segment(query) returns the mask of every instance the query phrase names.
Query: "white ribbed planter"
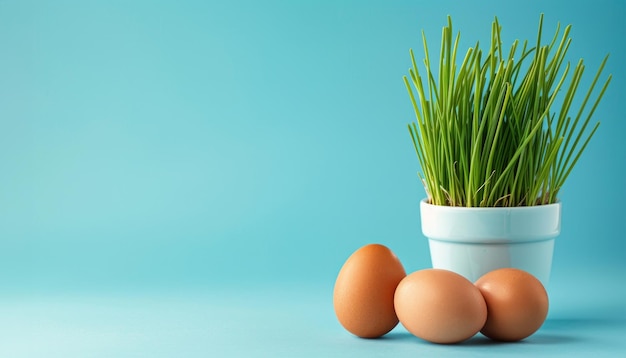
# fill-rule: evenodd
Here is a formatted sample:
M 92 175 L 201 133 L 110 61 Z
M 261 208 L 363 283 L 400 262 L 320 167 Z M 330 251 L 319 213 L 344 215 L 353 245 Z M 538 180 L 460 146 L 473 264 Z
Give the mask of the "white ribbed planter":
M 512 267 L 524 270 L 534 275 L 546 286 L 549 282 L 555 238 L 560 234 L 561 212 L 561 203 L 535 206 L 515 207 L 474 208 L 431 205 L 425 199 L 420 202 L 422 232 L 428 238 L 433 267 L 450 270 L 459 273 L 473 282 L 484 274 L 497 268 Z

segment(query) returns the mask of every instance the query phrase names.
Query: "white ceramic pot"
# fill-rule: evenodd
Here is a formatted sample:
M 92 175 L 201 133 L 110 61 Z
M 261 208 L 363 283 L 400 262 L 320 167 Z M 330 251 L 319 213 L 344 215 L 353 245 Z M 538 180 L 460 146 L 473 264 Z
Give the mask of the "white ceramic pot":
M 484 274 L 497 268 L 512 267 L 524 270 L 534 275 L 546 286 L 549 282 L 555 238 L 560 234 L 561 212 L 561 202 L 537 206 L 476 208 L 441 206 L 429 204 L 425 198 L 420 204 L 422 232 L 428 238 L 433 267 L 450 270 L 459 273 L 473 282 Z

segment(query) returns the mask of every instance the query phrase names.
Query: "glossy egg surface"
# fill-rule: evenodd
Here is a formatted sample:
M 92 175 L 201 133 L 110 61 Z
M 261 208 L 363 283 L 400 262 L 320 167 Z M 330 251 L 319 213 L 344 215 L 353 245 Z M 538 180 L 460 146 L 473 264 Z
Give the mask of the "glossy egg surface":
M 337 277 L 334 288 L 333 297 L 334 310 L 339 321 L 344 328 L 355 335 L 364 338 L 375 338 L 390 332 L 399 322 L 394 309 L 394 295 L 397 285 L 406 275 L 404 268 L 395 254 L 386 246 L 378 244 L 369 244 L 355 251 L 347 260 L 342 267 Z
M 431 342 L 444 344 L 461 342 L 475 335 L 484 325 L 487 315 L 487 310 L 485 302 L 479 290 L 466 278 L 454 272 L 440 269 L 425 269 L 410 274 L 401 281 L 396 290 L 395 297 L 395 309 L 401 323 L 410 332 L 418 337 Z
M 527 272 L 513 268 L 503 268 L 489 272 L 477 280 L 475 284 L 481 292 L 487 304 L 488 314 L 486 323 L 480 332 L 491 339 L 502 341 L 518 341 L 531 335 L 541 327 L 547 316 L 549 304 L 547 292 L 539 280 Z

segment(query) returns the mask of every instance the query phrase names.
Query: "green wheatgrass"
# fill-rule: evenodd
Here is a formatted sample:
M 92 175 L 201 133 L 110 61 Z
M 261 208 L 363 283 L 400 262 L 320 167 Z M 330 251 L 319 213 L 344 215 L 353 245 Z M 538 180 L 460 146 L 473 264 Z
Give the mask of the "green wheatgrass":
M 417 119 L 408 126 L 422 171 L 419 175 L 424 185 L 430 203 L 437 205 L 475 207 L 547 205 L 557 201 L 559 191 L 599 126 L 599 121 L 590 127 L 590 120 L 611 79 L 609 75 L 589 110 L 585 112 L 608 57 L 604 58 L 579 108 L 570 111 L 584 71 L 582 58 L 573 69 L 564 59 L 571 42 L 569 35 L 571 25 L 566 27 L 561 35 L 559 25 L 549 44 L 542 45 L 543 14 L 541 15 L 536 43 L 531 45 L 515 40 L 507 52 L 503 47 L 500 35 L 501 28 L 496 17 L 492 25 L 489 50 L 485 55 L 478 43 L 467 51 L 459 67 L 457 67 L 457 52 L 460 34 L 453 38 L 451 17 L 443 31 L 437 74 L 433 73 L 426 38 L 422 31 L 425 71 L 420 73 L 412 49 L 410 53 L 412 65 L 404 79 Z

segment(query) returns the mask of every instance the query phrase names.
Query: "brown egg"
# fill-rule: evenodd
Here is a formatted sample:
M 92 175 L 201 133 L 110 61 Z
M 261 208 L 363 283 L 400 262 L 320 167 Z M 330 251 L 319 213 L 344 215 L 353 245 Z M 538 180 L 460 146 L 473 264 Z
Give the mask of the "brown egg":
M 338 275 L 334 288 L 333 302 L 336 315 L 343 327 L 354 335 L 364 338 L 374 338 L 382 336 L 392 330 L 399 322 L 394 310 L 394 293 L 398 284 L 406 275 L 405 270 L 396 255 L 385 246 L 378 244 L 369 244 L 355 251 L 345 262 Z
M 458 274 L 450 271 L 439 269 L 425 269 L 413 273 L 405 277 L 398 286 L 395 293 L 395 309 L 401 323 L 408 331 L 418 337 L 431 342 L 444 344 L 461 342 L 475 335 L 484 325 L 487 315 L 487 310 L 485 302 L 480 292 L 469 280 Z
M 539 329 L 545 320 L 548 312 L 548 297 L 545 289 L 539 280 L 527 272 L 513 268 L 503 268 L 489 272 L 477 280 L 475 284 L 481 292 L 487 304 L 488 314 L 486 323 L 480 332 L 491 339 L 502 341 L 516 341 L 521 340 L 531 335 Z

